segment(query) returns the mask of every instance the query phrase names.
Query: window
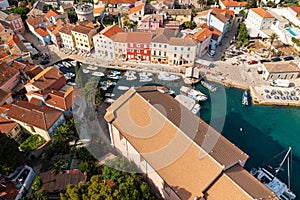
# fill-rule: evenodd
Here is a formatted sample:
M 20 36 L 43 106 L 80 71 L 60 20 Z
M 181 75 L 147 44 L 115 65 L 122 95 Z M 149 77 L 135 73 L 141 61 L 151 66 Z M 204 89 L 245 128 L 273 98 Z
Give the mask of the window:
M 188 51 L 190 51 L 190 47 L 188 47 Z
M 147 48 L 147 44 L 144 44 L 144 48 Z
M 133 53 L 135 51 L 132 49 L 130 49 L 130 52 Z
M 154 47 L 156 47 L 156 44 L 153 44 Z
M 181 47 L 181 51 L 185 50 L 183 49 L 185 48 Z
M 147 50 L 144 50 L 144 54 L 147 54 Z
M 164 48 L 167 48 L 167 45 L 164 45 Z
M 159 44 L 159 48 L 161 48 L 161 44 Z
M 137 53 L 140 53 L 140 50 L 138 48 Z
M 140 46 L 140 44 L 135 45 L 139 48 Z
M 175 57 L 178 55 L 174 54 L 174 58 Z
M 177 47 L 174 47 L 175 52 L 177 49 Z

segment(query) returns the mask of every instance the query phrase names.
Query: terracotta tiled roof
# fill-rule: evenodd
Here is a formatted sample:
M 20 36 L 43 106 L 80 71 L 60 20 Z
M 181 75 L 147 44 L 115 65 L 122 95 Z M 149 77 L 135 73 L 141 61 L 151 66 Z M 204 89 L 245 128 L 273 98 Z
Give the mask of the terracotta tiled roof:
M 111 39 L 115 42 L 117 42 L 126 43 L 128 34 L 127 32 L 120 32 L 116 34 L 111 37 Z
M 135 90 L 131 89 L 114 102 L 107 110 L 105 117 L 107 121 L 113 124 L 130 143 L 164 180 L 179 196 L 182 199 L 193 199 L 197 196 L 202 196 L 202 191 L 215 182 L 212 182 L 218 177 L 225 168 L 246 160 L 248 156 L 202 120 L 196 116 L 169 95 L 158 92 L 153 86 L 149 87 L 144 86 Z M 237 191 L 243 192 L 243 188 L 237 187 Z M 226 193 L 232 193 L 228 189 Z M 176 176 L 177 172 L 181 176 Z M 184 190 L 179 189 L 184 187 Z
M 72 32 L 78 32 L 84 34 L 89 34 L 92 29 L 93 31 L 93 28 L 85 26 L 79 25 L 75 25 L 74 30 L 73 28 Z
M 206 40 L 208 38 L 213 34 L 212 31 L 209 30 L 209 28 L 203 28 L 193 35 L 191 34 L 186 34 L 188 35 L 185 37 L 190 37 L 196 39 L 198 43 L 199 42 L 202 42 Z
M 37 106 L 41 105 L 42 101 L 42 100 L 34 97 L 30 99 L 29 103 Z
M 167 13 L 170 15 L 191 15 L 192 13 L 191 9 L 167 9 L 166 12 Z
M 127 38 L 127 42 L 130 43 L 144 43 L 149 44 L 151 43 L 152 33 L 144 32 L 128 32 Z
M 293 72 L 300 72 L 300 69 L 298 65 L 292 61 L 283 61 L 281 62 L 276 62 L 264 63 L 264 67 L 268 70 L 268 72 L 274 73 L 278 73 Z
M 43 28 L 39 27 L 33 30 L 39 35 L 43 37 L 45 37 L 49 35 L 49 33 Z
M 10 117 L 11 119 L 20 121 L 32 126 L 48 131 L 54 124 L 62 115 L 62 111 L 60 111 L 50 107 L 42 105 L 43 106 L 37 106 L 24 101 L 19 101 L 12 105 L 7 114 L 7 117 Z
M 223 23 L 224 23 L 228 22 L 230 18 L 229 18 L 224 15 L 220 13 L 219 14 L 219 10 L 215 9 L 214 8 L 210 14 L 214 16 L 218 19 Z
M 125 100 L 118 109 L 114 111 L 116 118 L 112 123 L 131 144 L 172 189 L 178 194 L 181 199 L 194 199 L 195 196 L 202 196 L 202 192 L 221 172 L 223 167 L 216 162 L 198 146 L 189 139 L 183 132 L 179 130 L 169 122 L 165 118 L 160 112 L 157 107 L 153 107 L 146 99 L 137 93 L 130 97 L 131 98 Z M 176 176 L 177 172 L 181 176 Z M 158 151 L 161 153 L 153 153 Z M 155 98 L 160 97 L 156 95 Z M 149 116 L 151 113 L 151 119 Z
M 45 101 L 46 105 L 59 108 L 63 110 L 68 110 L 72 107 L 73 101 L 73 92 L 74 88 L 72 87 L 70 87 L 66 92 L 52 91 L 50 91 L 48 96 L 46 100 Z
M 289 8 L 296 12 L 298 14 L 300 14 L 300 6 L 290 6 Z
M 244 2 L 239 2 L 231 0 L 226 0 L 221 2 L 225 5 L 223 6 L 230 7 L 243 7 L 247 6 L 247 2 L 246 1 Z
M 0 64 L 0 87 L 6 83 L 8 81 L 14 76 L 19 73 L 20 68 L 25 68 L 26 65 L 17 61 L 14 61 L 10 66 L 5 63 L 4 62 Z
M 37 15 L 39 16 L 29 16 L 26 20 L 27 23 L 32 26 L 38 25 L 44 23 L 46 19 L 45 20 L 44 16 Z
M 110 2 L 107 4 L 129 4 L 134 3 L 138 0 L 100 0 L 104 2 Z
M 62 72 L 58 69 L 57 68 L 52 66 L 45 69 L 26 84 L 27 85 L 33 85 L 41 90 L 50 89 L 56 89 L 56 88 L 52 88 L 50 87 L 54 87 L 53 85 L 59 81 L 62 83 L 55 86 L 59 87 L 60 84 L 61 86 L 65 85 L 65 80 L 63 72 Z
M 94 15 L 100 15 L 100 14 L 104 9 L 106 7 L 100 7 L 98 8 L 94 8 Z
M 143 3 L 130 9 L 128 14 L 132 14 L 141 10 L 144 9 L 144 5 L 145 6 Z
M 11 93 L 6 92 L 1 89 L 0 90 L 0 105 L 4 104 L 6 101 L 11 95 Z
M 15 45 L 21 52 L 28 52 L 28 50 L 21 40 L 18 35 L 13 33 L 7 40 L 7 44 L 11 47 Z
M 70 35 L 72 34 L 72 31 L 75 27 L 75 25 L 67 23 L 67 24 L 64 25 L 59 31 L 59 32 Z
M 52 16 L 53 17 L 57 17 L 55 16 L 61 15 L 61 13 L 57 11 L 53 10 L 49 10 L 45 15 L 46 18 L 48 18 Z
M 30 79 L 34 78 L 34 77 L 43 71 L 43 69 L 39 66 L 27 66 L 24 71 L 25 72 L 27 76 L 29 76 Z
M 169 44 L 171 38 L 176 36 L 177 32 L 177 31 L 173 29 L 159 28 L 157 29 L 156 30 L 154 37 L 153 35 L 152 42 L 159 43 L 165 43 Z
M 235 16 L 234 11 L 232 10 L 226 9 L 228 8 L 222 9 L 220 9 L 216 7 L 212 8 L 212 9 L 219 13 L 223 15 L 227 18 L 230 18 Z
M 252 8 L 251 10 L 255 12 L 257 14 L 263 18 L 273 18 L 275 17 L 263 8 Z
M 271 190 L 266 187 L 259 181 L 247 171 L 239 165 L 235 165 L 235 166 L 225 171 L 226 176 L 227 176 L 233 181 L 241 187 L 245 191 L 254 199 L 279 200 L 278 199 L 275 194 Z
M 202 24 L 198 27 L 205 28 L 209 28 L 209 29 L 212 33 L 212 39 L 216 41 L 217 41 L 220 36 L 221 36 L 222 32 L 214 27 L 212 26 L 209 27 L 206 23 Z
M 170 41 L 169 45 L 182 46 L 195 46 L 197 43 L 191 38 L 178 38 L 172 37 L 170 40 Z
M 14 129 L 15 125 L 16 127 L 18 123 L 14 122 L 16 121 L 9 120 L 3 117 L 0 117 L 0 132 L 4 134 L 6 134 L 10 133 L 11 130 Z
M 107 27 L 100 32 L 100 34 L 101 34 L 109 38 L 110 38 L 114 35 L 120 32 L 124 32 L 123 29 L 122 29 L 117 25 L 112 25 L 114 26 Z
M 41 179 L 42 183 L 42 188 L 46 190 L 47 192 L 52 193 L 58 193 L 63 192 L 66 190 L 66 186 L 69 184 L 73 185 L 77 185 L 85 180 L 85 177 L 83 173 L 79 170 L 68 170 L 61 173 L 55 174 L 50 171 L 45 172 L 40 174 Z

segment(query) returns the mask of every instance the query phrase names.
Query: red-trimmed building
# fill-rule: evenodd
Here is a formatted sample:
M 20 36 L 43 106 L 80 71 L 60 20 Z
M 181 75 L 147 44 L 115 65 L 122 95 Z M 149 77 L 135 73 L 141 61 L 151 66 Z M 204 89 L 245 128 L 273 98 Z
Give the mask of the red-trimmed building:
M 128 32 L 127 39 L 127 59 L 129 60 L 146 61 L 150 61 L 151 53 L 150 45 L 152 37 L 152 34 L 147 32 Z

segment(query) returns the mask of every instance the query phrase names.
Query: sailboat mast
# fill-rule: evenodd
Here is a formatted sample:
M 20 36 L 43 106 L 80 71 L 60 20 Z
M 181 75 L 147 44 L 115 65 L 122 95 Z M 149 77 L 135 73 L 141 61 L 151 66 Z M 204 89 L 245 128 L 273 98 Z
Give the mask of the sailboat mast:
M 290 188 L 290 160 L 288 156 L 288 188 Z
M 290 146 L 284 158 L 280 164 L 278 168 L 278 169 L 275 170 L 275 176 L 276 178 L 279 171 L 280 171 L 283 165 L 289 154 L 291 150 L 291 148 Z

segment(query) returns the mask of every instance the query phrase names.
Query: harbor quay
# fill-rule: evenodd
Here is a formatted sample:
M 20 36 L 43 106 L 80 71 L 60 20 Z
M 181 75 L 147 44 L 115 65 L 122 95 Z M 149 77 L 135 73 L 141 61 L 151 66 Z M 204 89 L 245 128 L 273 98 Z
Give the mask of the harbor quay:
M 257 71 L 259 64 L 249 65 L 246 63 L 234 64 L 237 60 L 237 58 L 232 58 L 225 61 L 220 61 L 214 62 L 214 67 L 209 67 L 206 65 L 198 64 L 194 65 L 204 74 L 206 79 L 209 81 L 221 84 L 227 87 L 231 87 L 250 91 L 253 104 L 262 105 L 292 106 L 300 107 L 300 100 L 296 100 L 294 99 L 290 100 L 286 98 L 282 100 L 281 96 L 291 96 L 283 94 L 286 92 L 291 93 L 294 89 L 294 87 L 284 88 L 270 86 L 270 81 L 265 81 Z M 158 73 L 164 71 L 184 77 L 186 67 L 177 67 L 165 65 L 159 65 L 148 63 L 130 62 L 115 60 L 100 60 L 99 58 L 91 57 L 85 57 L 77 55 L 66 55 L 59 51 L 57 52 L 62 59 L 68 58 L 77 60 L 88 65 L 92 65 L 103 68 L 110 68 L 118 70 L 131 70 L 141 72 L 145 72 Z M 266 90 L 272 91 L 273 90 L 282 90 L 283 95 L 276 95 L 281 98 L 275 99 L 274 96 L 269 94 L 272 98 L 267 98 Z M 295 79 L 292 81 L 294 86 L 300 86 L 300 79 Z M 242 57 L 248 60 L 253 58 L 246 55 Z M 54 48 L 50 50 L 56 51 Z M 300 99 L 300 96 L 295 95 Z

